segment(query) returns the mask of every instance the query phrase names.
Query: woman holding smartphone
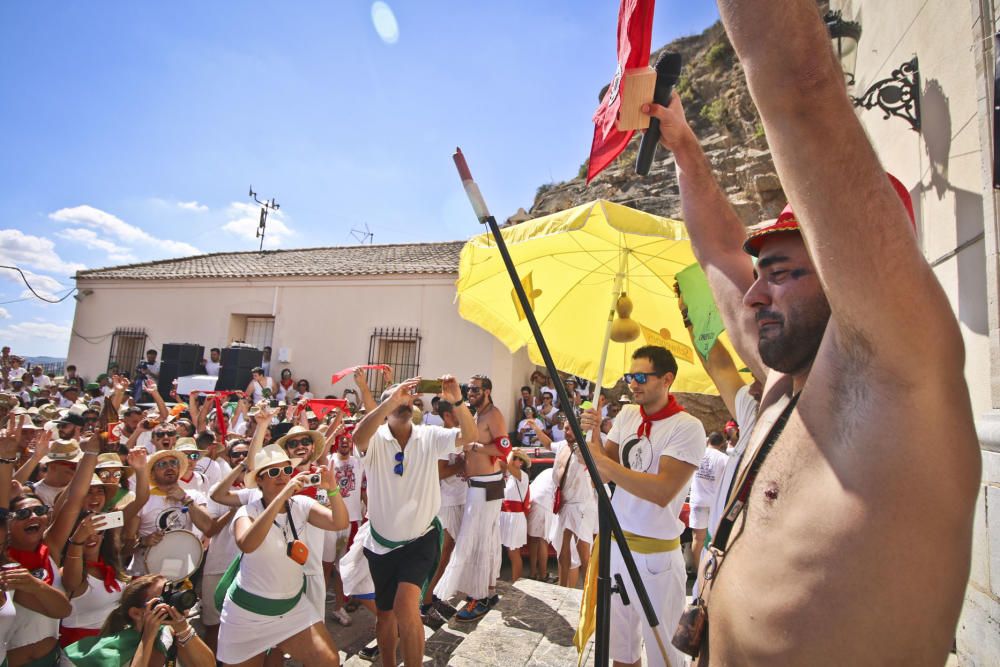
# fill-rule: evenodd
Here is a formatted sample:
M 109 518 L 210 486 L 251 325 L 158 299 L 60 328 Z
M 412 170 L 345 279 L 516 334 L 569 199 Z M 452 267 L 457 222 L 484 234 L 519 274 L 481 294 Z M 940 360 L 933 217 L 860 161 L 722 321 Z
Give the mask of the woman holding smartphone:
M 296 494 L 305 484 L 310 473 L 295 474 L 296 460 L 290 459 L 286 451 L 277 445 L 270 445 L 257 452 L 245 477 L 246 488 L 259 488 L 261 496 L 238 509 L 232 525 L 235 542 L 242 555 L 220 582 L 226 593 L 222 603 L 217 658 L 226 665 L 247 667 L 263 665 L 266 652 L 275 647 L 307 665 L 340 665 L 337 650 L 323 622 L 323 615 L 306 595 L 305 565 L 309 557 L 308 549 L 301 539 L 308 529 L 307 524 L 326 530 L 342 530 L 348 526 L 348 515 L 331 470 L 324 468 L 322 485 L 329 490 L 329 509 L 308 497 Z
M 85 637 L 97 635 L 108 617 L 120 603 L 123 589 L 130 578 L 124 573 L 120 560 L 119 552 L 111 531 L 105 531 L 106 516 L 85 510 L 80 513 L 78 522 L 63 551 L 62 585 L 70 599 L 72 613 L 61 622 L 59 644 L 65 647 Z

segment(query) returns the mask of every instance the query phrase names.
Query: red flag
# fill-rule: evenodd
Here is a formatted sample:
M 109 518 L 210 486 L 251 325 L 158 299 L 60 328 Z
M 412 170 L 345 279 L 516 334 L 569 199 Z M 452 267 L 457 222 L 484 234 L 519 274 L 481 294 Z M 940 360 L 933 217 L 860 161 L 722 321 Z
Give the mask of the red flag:
M 621 0 L 618 21 L 618 66 L 614 77 L 601 103 L 593 117 L 595 127 L 588 168 L 587 180 L 588 184 L 625 149 L 635 131 L 617 131 L 616 125 L 621 99 L 625 70 L 648 66 L 650 53 L 654 0 Z
M 356 368 L 367 370 L 377 370 L 382 371 L 391 368 L 387 365 L 363 365 L 361 366 L 353 366 L 342 370 L 334 374 L 331 379 L 331 384 L 335 384 L 349 375 L 353 375 Z
M 308 399 L 307 404 L 320 420 L 323 420 L 327 414 L 334 408 L 338 408 L 342 412 L 346 412 L 348 407 L 348 402 L 343 399 Z

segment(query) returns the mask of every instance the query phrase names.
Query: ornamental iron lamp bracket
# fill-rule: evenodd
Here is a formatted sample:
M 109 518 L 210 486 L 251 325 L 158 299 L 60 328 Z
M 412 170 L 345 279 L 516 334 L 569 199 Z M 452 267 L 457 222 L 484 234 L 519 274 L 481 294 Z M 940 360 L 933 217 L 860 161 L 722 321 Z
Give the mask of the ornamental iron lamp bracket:
M 877 107 L 884 113 L 884 120 L 894 116 L 902 118 L 908 122 L 913 130 L 919 132 L 921 128 L 919 99 L 920 81 L 917 56 L 902 64 L 891 73 L 890 77 L 876 82 L 859 97 L 852 97 L 854 106 L 869 109 Z

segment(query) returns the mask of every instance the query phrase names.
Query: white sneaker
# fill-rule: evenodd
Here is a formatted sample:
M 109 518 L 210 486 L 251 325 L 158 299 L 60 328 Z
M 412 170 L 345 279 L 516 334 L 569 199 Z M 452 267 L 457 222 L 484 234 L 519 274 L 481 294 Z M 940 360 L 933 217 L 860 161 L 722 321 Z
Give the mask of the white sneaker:
M 330 617 L 336 621 L 339 624 L 343 626 L 350 626 L 352 622 L 351 618 L 343 608 L 341 608 L 330 612 Z

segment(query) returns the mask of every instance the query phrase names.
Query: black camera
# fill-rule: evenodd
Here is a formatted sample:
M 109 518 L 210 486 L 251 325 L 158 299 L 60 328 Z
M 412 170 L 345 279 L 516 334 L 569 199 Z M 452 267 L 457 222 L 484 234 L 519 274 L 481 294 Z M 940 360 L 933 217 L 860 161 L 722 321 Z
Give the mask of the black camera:
M 179 612 L 183 614 L 193 608 L 198 601 L 197 596 L 193 590 L 188 588 L 183 588 L 180 584 L 166 583 L 156 604 L 162 603 L 174 608 Z

